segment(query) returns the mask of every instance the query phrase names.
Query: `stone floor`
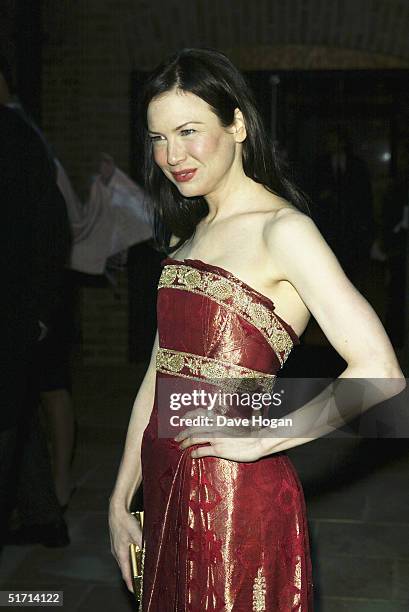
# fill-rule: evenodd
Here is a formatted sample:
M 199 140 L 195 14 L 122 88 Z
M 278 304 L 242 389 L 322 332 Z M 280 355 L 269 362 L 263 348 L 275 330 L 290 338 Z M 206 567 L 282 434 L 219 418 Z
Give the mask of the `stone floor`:
M 361 440 L 353 438 L 320 439 L 289 452 L 299 472 L 306 494 L 313 560 L 316 604 L 315 611 L 322 612 L 403 612 L 409 610 L 409 447 L 408 440 Z M 107 521 L 107 504 L 117 471 L 133 397 L 143 374 L 143 366 L 122 368 L 86 368 L 76 373 L 74 395 L 80 430 L 74 469 L 78 488 L 66 516 L 71 538 L 71 546 L 59 549 L 48 549 L 39 545 L 27 547 L 5 547 L 0 566 L 0 590 L 42 589 L 64 590 L 64 609 L 68 612 L 123 612 L 135 609 L 132 598 L 123 583 L 116 562 L 111 555 Z

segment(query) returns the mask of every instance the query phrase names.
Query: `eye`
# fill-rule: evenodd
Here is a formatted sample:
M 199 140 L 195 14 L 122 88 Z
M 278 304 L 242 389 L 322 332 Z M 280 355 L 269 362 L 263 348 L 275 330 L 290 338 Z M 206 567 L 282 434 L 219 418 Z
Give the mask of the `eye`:
M 182 129 L 180 133 L 184 135 L 191 135 L 188 133 L 192 133 L 197 131 L 193 129 Z
M 159 136 L 149 136 L 149 137 L 152 143 L 153 142 L 158 141 L 161 137 L 162 136 L 157 135 Z

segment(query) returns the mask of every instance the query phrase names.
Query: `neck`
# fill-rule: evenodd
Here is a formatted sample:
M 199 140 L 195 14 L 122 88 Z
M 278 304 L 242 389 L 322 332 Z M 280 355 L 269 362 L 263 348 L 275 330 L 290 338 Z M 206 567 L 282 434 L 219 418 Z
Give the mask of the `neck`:
M 245 212 L 249 210 L 252 202 L 256 198 L 266 194 L 264 186 L 256 182 L 245 174 L 241 163 L 233 164 L 229 171 L 222 178 L 216 188 L 210 193 L 203 195 L 209 207 L 209 212 L 202 222 L 209 224 L 216 221 L 220 221 L 224 218 L 241 212 Z
M 205 223 L 211 223 L 215 221 L 220 221 L 224 218 L 231 216 L 231 215 L 249 211 L 252 202 L 254 201 L 258 194 L 265 195 L 265 189 L 263 185 L 257 183 L 250 178 L 246 176 L 241 180 L 235 183 L 233 188 L 223 188 L 213 194 L 205 197 L 207 203 L 210 211 L 205 219 Z

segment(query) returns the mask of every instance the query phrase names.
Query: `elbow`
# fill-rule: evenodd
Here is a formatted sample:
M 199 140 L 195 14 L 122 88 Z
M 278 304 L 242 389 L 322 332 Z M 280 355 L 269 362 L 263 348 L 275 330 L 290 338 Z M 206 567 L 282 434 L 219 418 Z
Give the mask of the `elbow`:
M 394 368 L 388 369 L 384 375 L 384 378 L 387 378 L 390 384 L 388 387 L 390 387 L 391 393 L 391 397 L 397 395 L 406 389 L 407 385 L 406 379 L 401 369 L 399 368 Z
M 397 387 L 399 387 L 402 391 L 406 386 L 406 379 L 404 374 L 397 360 L 393 355 L 390 360 L 380 359 L 376 362 L 374 359 L 372 365 L 371 369 L 375 372 L 370 376 L 392 380 L 393 380 Z
M 351 371 L 355 377 L 371 378 L 394 379 L 400 380 L 406 387 L 406 380 L 402 371 L 397 363 L 390 364 L 385 364 L 385 362 L 376 362 L 373 360 L 370 364 L 366 363 L 364 366 L 361 362 L 356 362 L 352 361 L 347 361 L 348 366 L 347 369 Z
M 399 392 L 403 391 L 407 386 L 407 382 L 406 378 L 401 371 L 401 375 L 396 377 L 399 381 L 400 388 Z
M 391 398 L 405 390 L 407 386 L 407 381 L 403 373 L 398 364 L 391 364 L 390 367 L 383 364 L 381 367 L 374 367 L 372 366 L 370 370 L 366 369 L 364 371 L 360 370 L 356 370 L 358 379 L 360 377 L 365 378 L 369 381 L 373 380 L 375 386 L 380 386 L 383 390 L 385 397 Z
M 394 364 L 394 365 L 389 368 L 386 369 L 386 376 L 389 378 L 399 380 L 403 386 L 402 388 L 406 388 L 406 379 L 404 374 L 399 366 Z

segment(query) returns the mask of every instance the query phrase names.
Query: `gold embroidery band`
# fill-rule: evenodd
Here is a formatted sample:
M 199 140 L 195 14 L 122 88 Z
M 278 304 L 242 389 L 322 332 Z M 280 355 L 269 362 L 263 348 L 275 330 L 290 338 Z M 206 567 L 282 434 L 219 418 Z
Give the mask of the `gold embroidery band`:
M 256 576 L 253 583 L 253 606 L 252 608 L 253 612 L 266 612 L 265 594 L 266 596 L 266 580 L 263 574 L 262 568 L 259 568 Z
M 290 353 L 294 343 L 290 335 L 278 319 L 273 311 L 254 299 L 248 291 L 237 283 L 214 272 L 199 270 L 185 264 L 173 264 L 164 266 L 157 288 L 169 288 L 183 290 L 207 296 L 238 314 L 256 327 L 269 343 L 277 356 L 282 366 Z
M 206 379 L 217 382 L 220 378 L 223 383 L 227 383 L 226 379 L 232 379 L 242 383 L 243 379 L 256 379 L 255 382 L 263 387 L 271 388 L 277 375 L 268 374 L 241 366 L 195 354 L 163 348 L 159 347 L 156 358 L 156 369 L 160 372 L 199 380 Z

